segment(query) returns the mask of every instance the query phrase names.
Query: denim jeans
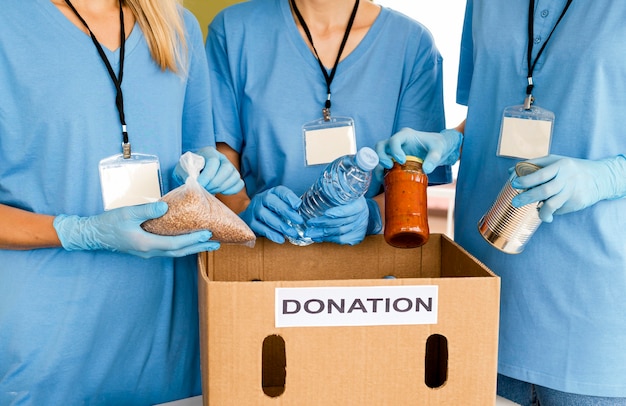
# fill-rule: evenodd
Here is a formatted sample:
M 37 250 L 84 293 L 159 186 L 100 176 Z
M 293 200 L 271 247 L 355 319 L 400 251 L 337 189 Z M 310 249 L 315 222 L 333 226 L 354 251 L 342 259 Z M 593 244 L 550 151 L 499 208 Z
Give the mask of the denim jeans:
M 524 406 L 626 406 L 626 398 L 602 397 L 584 395 L 562 392 L 537 385 L 532 384 L 498 374 L 497 383 L 497 395 Z

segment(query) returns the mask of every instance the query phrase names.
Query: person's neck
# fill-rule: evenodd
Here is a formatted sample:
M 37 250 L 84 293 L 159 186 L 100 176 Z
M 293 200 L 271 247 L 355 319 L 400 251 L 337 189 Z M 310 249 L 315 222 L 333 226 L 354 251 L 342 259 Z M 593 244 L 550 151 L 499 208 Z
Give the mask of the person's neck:
M 327 32 L 334 29 L 345 29 L 346 24 L 354 7 L 356 0 L 294 0 L 299 11 L 311 32 Z
M 346 32 L 348 22 L 355 5 L 356 0 L 294 0 L 299 11 L 313 39 L 314 45 L 310 43 L 304 29 L 293 11 L 294 19 L 300 33 L 312 52 L 315 52 L 325 67 L 330 68 L 334 65 L 344 36 Z M 366 34 L 378 15 L 381 7 L 368 0 L 360 0 L 358 10 L 351 30 L 340 59 L 341 61 L 355 49 Z
M 117 49 L 120 45 L 119 4 L 119 0 L 70 0 L 71 4 L 85 21 L 100 43 L 111 50 Z M 87 29 L 70 8 L 67 4 L 65 0 L 51 0 L 68 19 L 80 29 L 88 35 Z M 125 5 L 124 10 L 125 32 L 127 38 L 130 34 L 135 20 L 133 14 Z
M 71 4 L 81 13 L 84 13 L 100 15 L 103 13 L 107 13 L 113 10 L 119 10 L 119 0 L 70 0 Z M 52 0 L 52 2 L 58 5 L 66 5 L 65 0 Z

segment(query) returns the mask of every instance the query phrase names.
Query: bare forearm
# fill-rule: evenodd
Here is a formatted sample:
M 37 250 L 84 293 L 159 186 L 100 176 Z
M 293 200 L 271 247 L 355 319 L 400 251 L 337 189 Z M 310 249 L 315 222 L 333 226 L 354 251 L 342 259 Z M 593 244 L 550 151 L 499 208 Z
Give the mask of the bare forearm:
M 25 250 L 41 248 L 60 247 L 61 245 L 53 225 L 54 216 L 38 214 L 0 204 L 0 249 L 21 250 Z
M 456 130 L 463 134 L 464 134 L 465 130 L 465 126 L 466 120 L 463 120 L 457 127 L 453 128 Z
M 234 195 L 230 195 L 228 196 L 220 194 L 217 195 L 218 199 L 221 201 L 233 211 L 238 214 L 244 211 L 250 203 L 250 199 L 246 192 L 245 186 L 241 191 Z M 240 155 L 233 149 L 225 143 L 217 143 L 216 148 L 220 153 L 224 154 L 239 172 L 240 168 Z

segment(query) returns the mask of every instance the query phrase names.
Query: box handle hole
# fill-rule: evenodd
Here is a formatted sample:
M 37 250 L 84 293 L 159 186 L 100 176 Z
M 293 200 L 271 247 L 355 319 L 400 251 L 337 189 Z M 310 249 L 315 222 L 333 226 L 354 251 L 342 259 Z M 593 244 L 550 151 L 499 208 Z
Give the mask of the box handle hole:
M 285 390 L 286 372 L 286 362 L 285 341 L 280 335 L 269 335 L 264 339 L 262 349 L 262 388 L 264 393 L 270 397 L 277 397 L 283 394 Z
M 439 388 L 447 381 L 448 361 L 448 344 L 445 336 L 438 334 L 434 334 L 427 338 L 425 356 L 425 384 L 431 388 Z

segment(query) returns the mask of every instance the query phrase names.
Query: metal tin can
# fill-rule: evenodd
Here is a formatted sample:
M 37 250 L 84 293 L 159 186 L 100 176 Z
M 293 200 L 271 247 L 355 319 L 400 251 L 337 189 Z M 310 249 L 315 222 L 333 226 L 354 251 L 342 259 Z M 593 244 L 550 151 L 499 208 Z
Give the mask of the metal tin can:
M 389 245 L 399 248 L 416 248 L 426 243 L 429 238 L 427 195 L 428 177 L 422 170 L 422 160 L 413 156 L 407 156 L 405 164 L 394 163 L 393 167 L 386 172 L 384 178 L 385 200 L 385 219 L 384 238 Z
M 536 202 L 517 208 L 511 205 L 511 201 L 516 195 L 521 194 L 524 190 L 514 188 L 510 185 L 514 179 L 532 173 L 542 167 L 528 162 L 520 162 L 515 165 L 515 170 L 500 192 L 496 200 L 488 211 L 478 222 L 478 229 L 483 238 L 493 246 L 503 252 L 510 254 L 517 254 L 523 251 L 527 243 L 541 223 L 538 212 L 542 202 Z

